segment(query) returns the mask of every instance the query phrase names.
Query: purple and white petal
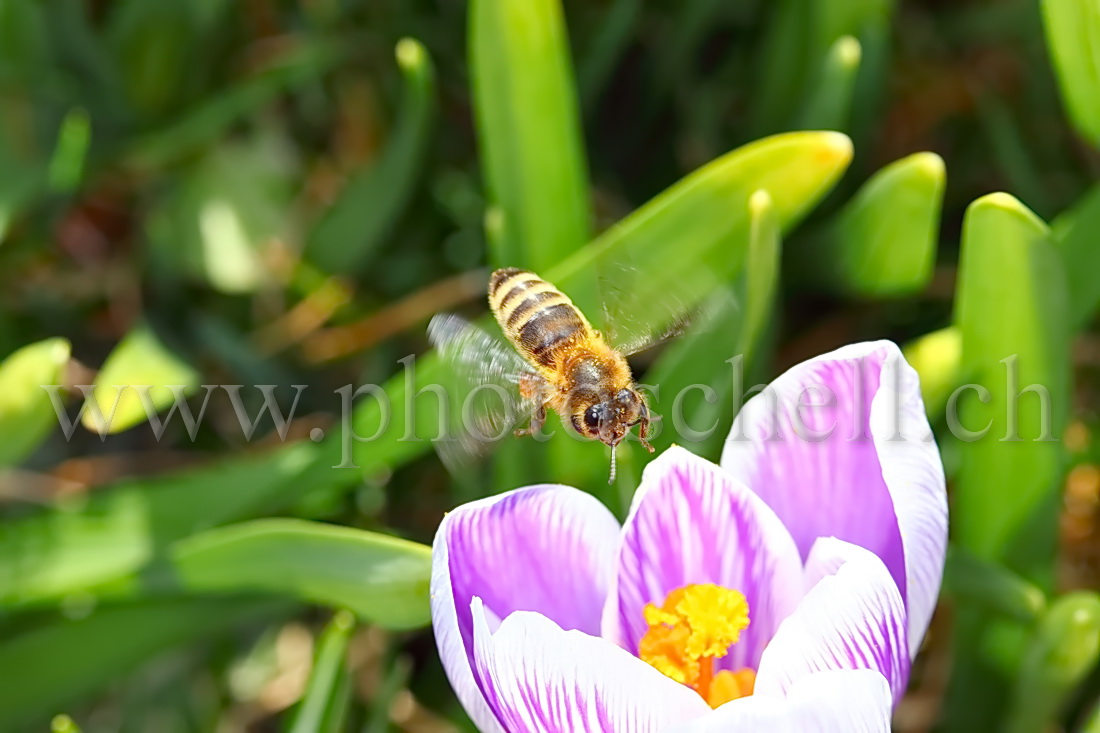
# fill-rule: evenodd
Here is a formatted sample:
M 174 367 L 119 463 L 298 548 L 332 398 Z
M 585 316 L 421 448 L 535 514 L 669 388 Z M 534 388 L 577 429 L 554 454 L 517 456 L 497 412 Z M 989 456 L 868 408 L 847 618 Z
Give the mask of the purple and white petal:
M 802 564 L 795 543 L 772 510 L 754 493 L 712 463 L 674 446 L 648 465 L 622 533 L 613 580 L 604 615 L 604 636 L 634 653 L 647 628 L 642 611 L 647 603 L 662 604 L 669 592 L 689 584 L 711 583 L 741 591 L 747 599 L 751 624 L 721 664 L 725 668 L 755 667 L 764 648 L 781 621 L 795 608 L 802 595 Z
M 756 695 L 727 703 L 709 715 L 674 729 L 675 733 L 731 733 L 737 731 L 768 731 L 772 733 L 889 733 L 892 708 L 892 699 L 888 683 L 879 673 L 869 670 L 820 672 L 803 678 L 792 685 L 785 699 Z
M 948 513 L 945 476 L 942 460 L 928 424 L 917 373 L 895 349 L 883 370 L 880 389 L 871 406 L 871 433 L 877 446 L 884 479 L 893 499 L 904 550 L 907 593 L 905 597 L 909 623 L 908 627 L 911 659 L 916 656 L 937 604 L 944 568 L 948 531 Z
M 813 673 L 831 670 L 871 669 L 878 672 L 887 680 L 895 700 L 901 699 L 907 685 L 910 667 L 905 608 L 897 588 L 882 561 L 871 552 L 855 545 L 832 538 L 824 538 L 815 543 L 806 566 L 806 582 L 812 585 L 794 613 L 782 623 L 761 659 L 754 690 L 761 695 L 786 696 L 797 681 Z
M 764 498 L 787 526 L 805 559 L 816 538 L 835 536 L 871 550 L 885 562 L 910 610 L 910 637 L 914 654 L 926 629 L 938 594 L 947 535 L 946 492 L 942 465 L 921 401 L 918 377 L 891 341 L 854 344 L 795 366 L 746 403 L 736 420 L 722 455 L 722 466 Z
M 495 633 L 491 631 L 478 599 L 474 599 L 472 609 L 475 626 L 475 672 L 488 702 L 506 730 L 528 733 L 654 733 L 709 713 L 709 707 L 695 691 L 677 683 L 614 644 L 578 631 L 565 631 L 539 613 L 517 612 L 504 619 Z
M 443 519 L 433 544 L 433 571 L 431 589 L 433 627 L 441 658 L 451 683 L 468 713 L 481 730 L 493 733 L 501 730 L 483 699 L 472 677 L 473 621 L 469 608 L 475 594 L 483 599 L 487 616 L 496 622 L 515 611 L 536 611 L 554 620 L 560 627 L 599 634 L 602 609 L 610 580 L 619 527 L 611 513 L 594 497 L 569 487 L 544 485 L 525 488 L 458 507 Z

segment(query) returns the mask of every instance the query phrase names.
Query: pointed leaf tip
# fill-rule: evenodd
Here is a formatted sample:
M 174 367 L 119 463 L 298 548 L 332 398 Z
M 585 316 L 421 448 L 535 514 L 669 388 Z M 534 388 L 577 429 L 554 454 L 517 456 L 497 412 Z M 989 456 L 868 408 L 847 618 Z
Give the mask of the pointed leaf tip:
M 403 70 L 409 70 L 423 65 L 426 57 L 426 52 L 422 44 L 418 41 L 414 39 L 405 37 L 401 39 L 397 44 L 395 50 L 396 61 Z

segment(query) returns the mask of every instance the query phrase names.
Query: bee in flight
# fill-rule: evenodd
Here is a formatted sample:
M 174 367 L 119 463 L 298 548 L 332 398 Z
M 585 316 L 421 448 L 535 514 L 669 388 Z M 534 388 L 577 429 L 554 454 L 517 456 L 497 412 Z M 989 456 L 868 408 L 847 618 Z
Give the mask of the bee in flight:
M 535 435 L 545 423 L 547 407 L 558 413 L 564 424 L 586 438 L 598 440 L 611 447 L 611 482 L 615 476 L 615 448 L 636 424 L 640 441 L 650 453 L 655 449 L 647 442 L 651 419 L 645 396 L 637 389 L 623 352 L 611 347 L 567 296 L 532 272 L 515 268 L 503 268 L 491 273 L 488 294 L 490 308 L 514 350 L 507 350 L 481 329 L 454 315 L 437 315 L 429 325 L 429 337 L 437 349 L 469 378 L 472 385 L 507 382 L 518 399 L 502 406 L 509 417 L 497 413 L 480 415 L 485 428 L 496 431 L 502 421 L 531 414 L 529 426 L 515 431 L 516 435 Z M 476 453 L 477 446 L 466 445 L 466 449 Z

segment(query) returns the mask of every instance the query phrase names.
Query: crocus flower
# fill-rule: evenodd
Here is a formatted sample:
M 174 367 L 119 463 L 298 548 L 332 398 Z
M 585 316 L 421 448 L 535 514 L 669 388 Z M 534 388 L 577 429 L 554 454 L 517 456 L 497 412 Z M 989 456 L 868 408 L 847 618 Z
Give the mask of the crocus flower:
M 853 345 L 795 367 L 747 404 L 733 427 L 721 468 L 680 448 L 672 448 L 648 465 L 623 527 L 598 500 L 573 488 L 549 485 L 527 487 L 459 507 L 444 519 L 433 546 L 432 613 L 440 655 L 457 695 L 479 728 L 487 733 L 788 730 L 793 731 L 888 731 L 892 705 L 901 696 L 938 592 L 947 533 L 943 471 L 920 401 L 916 376 L 892 343 Z

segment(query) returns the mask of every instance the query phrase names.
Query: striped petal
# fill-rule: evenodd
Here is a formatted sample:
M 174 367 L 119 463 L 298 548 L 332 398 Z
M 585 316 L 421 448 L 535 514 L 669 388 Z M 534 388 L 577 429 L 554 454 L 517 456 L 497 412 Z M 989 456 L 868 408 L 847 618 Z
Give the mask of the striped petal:
M 771 733 L 890 733 L 892 700 L 888 683 L 880 674 L 869 670 L 820 672 L 801 679 L 792 685 L 785 699 L 757 694 L 726 704 L 711 714 L 674 729 L 676 733 L 732 733 L 738 731 L 767 731 Z
M 617 555 L 616 570 L 604 615 L 604 635 L 634 653 L 647 628 L 642 610 L 649 603 L 662 604 L 669 592 L 685 585 L 711 583 L 741 591 L 748 601 L 751 624 L 721 663 L 725 668 L 755 667 L 764 648 L 781 621 L 795 608 L 802 595 L 802 564 L 793 540 L 771 509 L 752 492 L 714 464 L 675 446 L 648 465 L 623 531 Z
M 495 715 L 507 731 L 533 733 L 656 733 L 675 723 L 691 720 L 709 712 L 708 706 L 696 692 L 671 680 L 634 656 L 607 641 L 576 631 L 565 631 L 543 615 L 526 612 L 515 613 L 504 619 L 495 633 L 491 631 L 479 600 L 475 598 L 471 609 L 475 624 L 475 674 Z
M 768 389 L 748 401 L 735 422 L 722 457 L 722 466 L 760 495 L 786 524 L 805 559 L 817 538 L 834 536 L 867 548 L 884 560 L 908 607 L 910 654 L 915 655 L 934 609 L 941 581 L 947 534 L 947 507 L 943 468 L 921 400 L 918 377 L 891 341 L 854 344 L 795 366 L 775 380 Z
M 602 609 L 610 579 L 619 526 L 608 510 L 594 497 L 569 487 L 544 485 L 521 489 L 458 507 L 444 518 L 433 543 L 433 574 L 431 588 L 433 627 L 441 658 L 453 688 L 474 722 L 486 733 L 502 731 L 478 688 L 472 674 L 474 623 L 469 608 L 475 595 L 482 599 L 486 615 L 494 624 L 515 611 L 535 611 L 553 620 L 559 627 L 599 634 Z
M 829 537 L 815 543 L 806 566 L 806 580 L 809 590 L 793 614 L 783 622 L 762 656 L 755 687 L 757 694 L 785 697 L 797 682 L 813 673 L 824 671 L 868 669 L 876 671 L 887 680 L 895 700 L 900 699 L 907 685 L 910 666 L 905 611 L 899 592 L 882 561 L 870 551 Z

